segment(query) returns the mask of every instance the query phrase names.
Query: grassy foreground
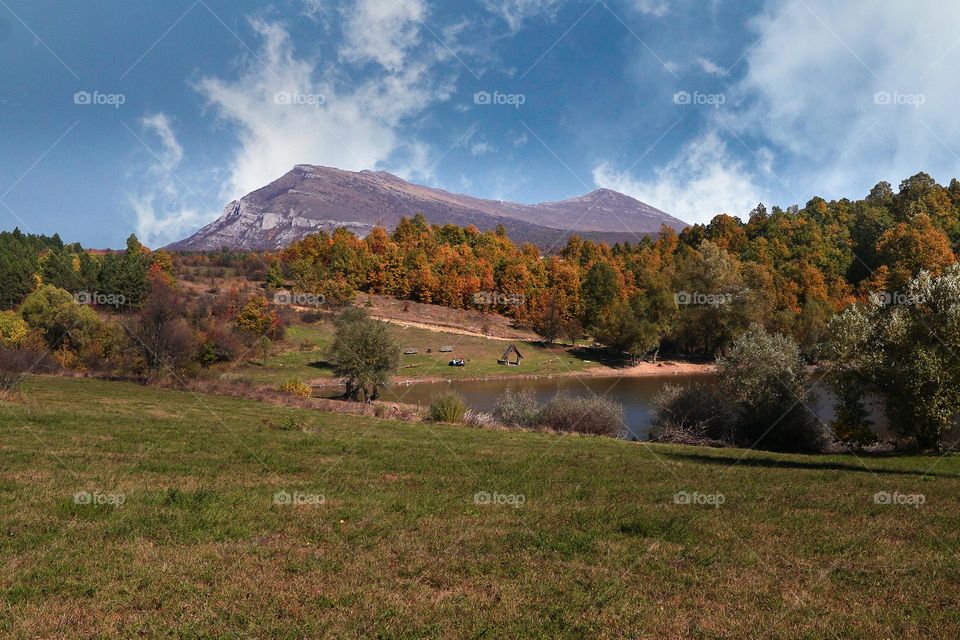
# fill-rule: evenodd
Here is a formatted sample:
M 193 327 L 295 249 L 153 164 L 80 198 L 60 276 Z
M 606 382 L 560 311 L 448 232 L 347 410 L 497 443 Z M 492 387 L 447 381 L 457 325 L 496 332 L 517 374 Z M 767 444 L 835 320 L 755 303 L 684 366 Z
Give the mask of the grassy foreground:
M 0 404 L 0 637 L 378 638 L 956 638 L 960 633 L 960 457 L 909 457 L 861 460 L 851 457 L 808 457 L 638 444 L 604 439 L 379 421 L 95 380 L 32 378 L 24 384 L 24 401 Z M 923 497 L 920 505 L 874 503 L 875 492 Z M 692 504 L 676 504 L 674 495 L 697 492 Z

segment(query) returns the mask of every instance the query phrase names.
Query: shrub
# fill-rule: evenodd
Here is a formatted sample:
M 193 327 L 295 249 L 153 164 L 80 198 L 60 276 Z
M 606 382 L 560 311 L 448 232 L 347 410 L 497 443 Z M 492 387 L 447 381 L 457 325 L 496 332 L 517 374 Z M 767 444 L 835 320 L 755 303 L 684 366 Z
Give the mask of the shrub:
M 186 306 L 177 289 L 162 277 L 151 278 L 149 292 L 136 316 L 123 320 L 123 324 L 138 354 L 134 360 L 141 376 L 148 380 L 156 380 L 166 377 L 181 377 L 197 361 L 198 347 L 197 336 L 186 319 Z
M 452 391 L 447 391 L 433 398 L 428 409 L 428 416 L 432 421 L 455 423 L 462 422 L 466 413 L 467 409 L 464 399 L 460 394 Z
M 277 388 L 278 391 L 286 394 L 302 397 L 309 397 L 312 393 L 312 389 L 309 385 L 302 381 L 297 379 L 290 379 L 280 384 Z
M 530 427 L 536 423 L 540 408 L 534 394 L 527 390 L 516 393 L 507 388 L 498 398 L 493 415 L 498 422 L 507 426 L 518 427 Z
M 267 300 L 261 296 L 257 296 L 250 299 L 239 312 L 235 321 L 235 327 L 238 332 L 247 336 L 249 342 L 253 342 L 258 338 L 265 335 L 271 338 L 282 339 L 283 335 L 283 324 L 277 311 L 270 308 Z
M 4 397 L 15 390 L 19 383 L 22 377 L 21 374 L 5 371 L 0 371 L 0 398 Z
M 787 336 L 767 333 L 762 327 L 755 325 L 736 340 L 727 355 L 718 360 L 719 391 L 735 408 L 736 444 L 770 450 L 798 452 L 821 452 L 828 443 L 827 431 L 813 415 L 811 409 L 815 401 L 809 389 L 810 383 L 806 365 L 795 342 Z
M 466 412 L 463 420 L 466 425 L 477 427 L 490 427 L 496 425 L 496 420 L 492 414 L 471 409 Z
M 732 441 L 733 414 L 731 405 L 715 387 L 699 384 L 685 386 L 665 384 L 653 399 L 651 421 L 656 439 L 685 442 L 710 441 Z
M 205 322 L 204 333 L 205 340 L 201 344 L 198 351 L 198 361 L 204 366 L 210 366 L 217 363 L 234 361 L 245 351 L 239 336 L 228 327 L 226 322 L 219 319 L 212 318 Z
M 0 311 L 0 346 L 10 348 L 18 347 L 26 338 L 29 333 L 30 329 L 26 322 L 16 313 L 12 311 Z
M 0 348 L 0 398 L 15 390 L 25 375 L 32 373 L 48 373 L 58 371 L 60 368 L 55 358 L 48 353 L 34 351 L 22 349 L 12 349 Z
M 594 435 L 604 435 L 614 437 L 623 437 L 628 433 L 622 405 L 610 399 L 598 396 L 584 397 L 574 397 L 560 392 L 541 409 L 537 417 L 537 424 L 553 430 Z
M 64 344 L 68 344 L 72 347 L 84 347 L 99 328 L 100 322 L 95 312 L 88 307 L 79 305 L 74 301 L 74 296 L 67 291 L 50 285 L 43 285 L 24 300 L 20 310 L 21 315 L 28 325 L 41 331 L 50 348 L 57 348 Z

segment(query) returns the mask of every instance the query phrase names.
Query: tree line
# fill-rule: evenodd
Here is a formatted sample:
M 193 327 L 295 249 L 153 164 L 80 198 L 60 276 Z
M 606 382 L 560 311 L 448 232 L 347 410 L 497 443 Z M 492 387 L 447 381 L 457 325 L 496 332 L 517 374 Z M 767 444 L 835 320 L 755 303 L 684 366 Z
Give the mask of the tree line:
M 585 335 L 636 358 L 666 349 L 673 353 L 711 357 L 724 353 L 737 337 L 753 325 L 792 337 L 809 360 L 819 358 L 822 338 L 831 317 L 853 303 L 873 297 L 894 301 L 921 270 L 936 276 L 953 263 L 960 238 L 960 181 L 944 187 L 922 172 L 902 182 L 895 193 L 889 182 L 881 182 L 862 200 L 812 198 L 803 208 L 755 207 L 746 221 L 724 214 L 676 233 L 665 226 L 657 237 L 610 246 L 573 236 L 556 255 L 543 255 L 534 245 L 512 243 L 503 228 L 482 232 L 474 227 L 429 224 L 422 215 L 403 219 L 392 233 L 378 227 L 363 239 L 344 229 L 312 235 L 279 252 L 268 276 L 278 283 L 290 278 L 299 290 L 323 295 L 330 302 L 350 300 L 357 292 L 369 292 L 457 308 L 481 307 L 507 315 L 539 332 L 547 342 Z
M 139 307 L 145 294 L 147 272 L 153 258 L 133 234 L 128 238 L 125 252 L 112 251 L 96 253 L 85 250 L 77 243 L 65 245 L 57 234 L 50 236 L 26 234 L 17 229 L 12 232 L 0 232 L 0 311 L 16 308 L 41 283 L 51 285 L 75 294 L 83 292 L 92 296 L 98 293 L 109 293 L 113 301 L 121 303 L 114 306 Z

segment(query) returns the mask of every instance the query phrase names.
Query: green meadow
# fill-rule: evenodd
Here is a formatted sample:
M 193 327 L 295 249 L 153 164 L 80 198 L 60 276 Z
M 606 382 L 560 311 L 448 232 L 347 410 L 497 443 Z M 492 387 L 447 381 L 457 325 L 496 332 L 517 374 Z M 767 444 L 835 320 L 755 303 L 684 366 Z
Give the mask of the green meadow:
M 92 379 L 32 377 L 0 409 L 0 636 L 7 638 L 860 638 L 955 638 L 960 636 L 960 459 L 956 455 L 883 457 L 807 456 L 634 443 L 614 439 L 367 419 Z
M 417 327 L 390 326 L 402 349 L 416 349 L 418 353 L 402 356 L 398 377 L 412 379 L 432 378 L 458 379 L 497 375 L 544 375 L 581 371 L 591 366 L 591 362 L 560 346 L 546 347 L 539 343 L 520 341 L 514 342 L 524 357 L 520 366 L 504 366 L 496 362 L 512 342 L 483 337 L 431 330 Z M 264 361 L 255 348 L 247 352 L 241 362 L 225 364 L 213 369 L 213 373 L 225 379 L 272 385 L 294 378 L 304 381 L 330 379 L 334 378 L 332 369 L 325 359 L 326 349 L 333 339 L 333 323 L 322 321 L 311 324 L 295 324 L 290 327 L 283 345 L 278 345 Z M 453 357 L 465 359 L 466 367 L 453 367 L 448 364 Z M 452 352 L 440 352 L 440 347 L 453 347 Z

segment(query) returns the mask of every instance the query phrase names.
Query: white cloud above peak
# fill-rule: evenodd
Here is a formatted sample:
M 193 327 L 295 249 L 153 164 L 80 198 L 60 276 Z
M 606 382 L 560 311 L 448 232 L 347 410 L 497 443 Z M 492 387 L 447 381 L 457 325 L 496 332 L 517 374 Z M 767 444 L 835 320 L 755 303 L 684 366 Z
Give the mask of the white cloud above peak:
M 146 172 L 147 180 L 142 188 L 127 194 L 127 202 L 134 212 L 138 238 L 149 246 L 158 246 L 179 237 L 205 220 L 205 213 L 199 205 L 197 191 L 179 177 L 179 169 L 184 156 L 184 151 L 176 136 L 171 119 L 164 113 L 154 113 L 143 117 L 139 123 L 141 130 L 129 130 L 146 149 L 151 160 Z
M 409 51 L 421 42 L 421 25 L 427 14 L 427 7 L 422 0 L 360 0 L 344 11 L 344 30 L 345 40 L 340 54 L 350 61 L 359 63 L 374 62 L 393 72 L 399 71 L 407 61 Z
M 627 171 L 608 162 L 602 162 L 593 168 L 593 179 L 597 187 L 612 189 L 624 193 L 664 211 L 689 223 L 707 223 L 718 213 L 726 213 L 744 218 L 757 203 L 764 200 L 764 191 L 757 181 L 755 172 L 731 155 L 726 145 L 715 131 L 709 131 L 682 147 L 674 159 L 654 171 L 654 176 L 649 179 L 636 178 Z
M 281 24 L 261 21 L 251 23 L 264 42 L 258 56 L 235 78 L 204 77 L 195 87 L 220 118 L 236 126 L 239 143 L 223 194 L 225 198 L 236 198 L 282 175 L 296 164 L 314 163 L 354 170 L 374 168 L 397 154 L 423 155 L 416 138 L 399 135 L 400 123 L 448 96 L 451 87 L 436 80 L 433 67 L 441 57 L 434 48 L 418 48 L 416 57 L 408 50 L 418 38 L 414 33 L 417 13 L 407 9 L 403 19 L 392 21 L 392 9 L 379 14 L 384 20 L 365 40 L 351 39 L 355 61 L 375 61 L 384 68 L 378 73 L 368 73 L 360 81 L 350 81 L 335 67 L 325 71 L 321 63 L 297 58 L 288 32 Z M 375 37 L 390 45 L 376 54 L 369 48 Z M 361 11 L 374 15 L 381 4 L 377 0 Z

